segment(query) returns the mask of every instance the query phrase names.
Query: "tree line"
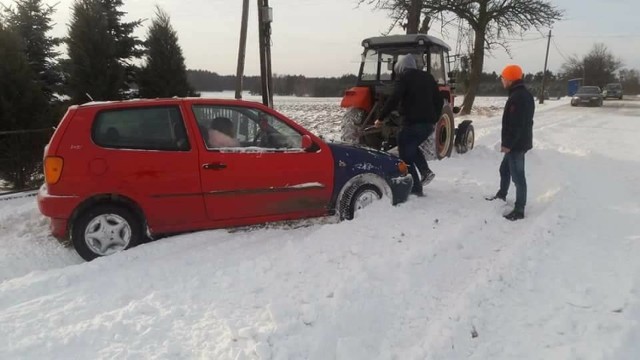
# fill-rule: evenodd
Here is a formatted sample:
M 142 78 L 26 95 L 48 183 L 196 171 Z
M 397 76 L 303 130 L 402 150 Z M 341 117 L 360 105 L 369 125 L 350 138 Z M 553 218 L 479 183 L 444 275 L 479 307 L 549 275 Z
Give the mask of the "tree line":
M 348 74 L 338 77 L 308 77 L 301 75 L 282 75 L 274 74 L 272 83 L 273 89 L 275 95 L 282 95 L 320 97 L 338 97 L 343 95 L 346 89 L 355 85 L 357 81 L 357 76 L 352 74 Z M 236 82 L 235 83 L 236 75 L 220 75 L 215 72 L 204 70 L 188 70 L 187 75 L 189 83 L 198 91 L 207 91 L 211 92 L 235 90 Z M 261 94 L 261 78 L 258 76 L 243 76 L 243 88 L 253 94 Z

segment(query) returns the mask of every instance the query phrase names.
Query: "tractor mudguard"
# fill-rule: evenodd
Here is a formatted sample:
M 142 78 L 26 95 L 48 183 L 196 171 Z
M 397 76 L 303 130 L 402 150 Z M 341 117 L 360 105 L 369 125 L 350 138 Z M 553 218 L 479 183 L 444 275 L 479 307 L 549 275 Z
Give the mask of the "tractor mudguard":
M 367 113 L 369 113 L 372 107 L 371 93 L 369 87 L 352 87 L 346 91 L 340 105 L 343 108 L 358 108 L 363 110 Z

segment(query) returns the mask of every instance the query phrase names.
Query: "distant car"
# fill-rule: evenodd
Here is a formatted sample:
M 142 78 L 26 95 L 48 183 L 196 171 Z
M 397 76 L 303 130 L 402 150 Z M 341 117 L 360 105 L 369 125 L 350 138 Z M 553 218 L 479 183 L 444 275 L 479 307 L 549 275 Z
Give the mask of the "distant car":
M 571 100 L 571 106 L 578 106 L 583 104 L 590 105 L 594 105 L 599 107 L 603 105 L 603 97 L 600 88 L 597 86 L 581 86 L 578 90 L 574 95 Z
M 623 89 L 621 84 L 619 83 L 611 83 L 606 85 L 603 91 L 603 95 L 604 99 L 611 98 L 616 98 L 622 100 L 623 98 Z
M 243 101 L 194 98 L 163 99 L 89 103 L 69 108 L 44 151 L 44 170 L 46 182 L 39 190 L 37 201 L 41 213 L 50 218 L 52 234 L 58 238 L 70 238 L 78 254 L 86 260 L 115 253 L 139 244 L 148 237 L 207 229 L 252 225 L 269 222 L 335 215 L 342 219 L 352 219 L 356 211 L 383 197 L 389 198 L 394 205 L 407 200 L 413 183 L 406 164 L 392 154 L 368 148 L 337 143 L 327 143 L 285 116 L 261 104 Z

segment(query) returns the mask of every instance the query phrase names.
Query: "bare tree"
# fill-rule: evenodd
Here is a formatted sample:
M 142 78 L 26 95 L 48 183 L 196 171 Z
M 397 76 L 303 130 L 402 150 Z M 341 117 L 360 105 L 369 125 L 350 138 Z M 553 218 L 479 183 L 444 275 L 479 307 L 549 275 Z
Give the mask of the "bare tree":
M 563 65 L 562 70 L 566 77 L 573 78 L 583 78 L 583 84 L 598 86 L 602 87 L 608 83 L 617 81 L 617 72 L 622 68 L 622 61 L 614 56 L 614 54 L 607 48 L 605 44 L 600 43 L 596 43 L 588 54 L 581 58 L 574 56 L 570 57 L 567 62 Z
M 471 56 L 471 67 L 469 77 L 469 84 L 464 98 L 462 114 L 468 114 L 471 110 L 476 94 L 484 63 L 485 51 L 490 51 L 498 47 L 508 50 L 508 36 L 521 36 L 533 27 L 537 29 L 551 25 L 562 18 L 562 11 L 548 1 L 542 0 L 422 0 L 421 13 L 429 17 L 440 16 L 443 22 L 447 23 L 454 18 L 460 18 L 467 22 L 472 29 L 474 34 L 473 52 Z M 367 3 L 379 9 L 391 11 L 392 17 L 396 23 L 402 14 L 406 15 L 408 0 L 366 0 Z M 365 0 L 359 0 L 361 5 Z
M 389 32 L 398 25 L 405 29 L 407 34 L 415 34 L 419 32 L 427 32 L 430 18 L 425 15 L 425 20 L 421 25 L 420 21 L 422 13 L 424 0 L 358 0 L 358 6 L 365 4 L 381 10 L 389 11 L 392 23 L 389 29 Z

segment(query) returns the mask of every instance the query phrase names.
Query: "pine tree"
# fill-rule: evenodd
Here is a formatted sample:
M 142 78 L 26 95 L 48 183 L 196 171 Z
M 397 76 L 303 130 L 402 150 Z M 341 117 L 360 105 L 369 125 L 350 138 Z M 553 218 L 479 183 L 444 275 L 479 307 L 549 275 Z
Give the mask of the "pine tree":
M 196 96 L 195 92 L 188 82 L 185 62 L 181 48 L 178 43 L 178 35 L 171 25 L 169 15 L 157 6 L 156 15 L 149 29 L 145 43 L 146 49 L 146 63 L 139 77 L 140 96 L 144 98 Z
M 43 4 L 42 0 L 15 0 L 15 9 L 10 8 L 6 9 L 6 19 L 8 26 L 14 29 L 21 37 L 23 49 L 25 53 L 31 68 L 36 75 L 40 83 L 41 88 L 51 103 L 55 100 L 54 93 L 60 90 L 62 80 L 56 59 L 59 54 L 55 51 L 55 47 L 61 43 L 61 39 L 46 35 L 53 27 L 51 17 L 55 11 L 54 7 Z
M 23 51 L 21 37 L 14 29 L 6 27 L 0 22 L 0 53 L 2 57 L 0 64 L 0 135 L 0 178 L 8 181 L 16 188 L 23 188 L 33 179 L 34 175 L 39 173 L 39 162 L 42 157 L 42 147 L 35 146 L 31 138 L 25 137 L 20 133 L 1 133 L 5 131 L 39 129 L 46 125 L 47 113 L 47 100 L 31 68 L 27 57 Z
M 74 103 L 82 103 L 90 100 L 88 96 L 95 100 L 116 100 L 125 98 L 130 87 L 134 80 L 136 68 L 132 61 L 142 56 L 141 41 L 131 34 L 142 22 L 138 21 L 124 23 L 121 19 L 125 13 L 118 10 L 124 3 L 120 0 L 76 0 L 72 8 L 72 16 L 67 43 L 69 60 L 65 63 L 68 86 L 67 91 Z

